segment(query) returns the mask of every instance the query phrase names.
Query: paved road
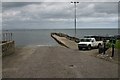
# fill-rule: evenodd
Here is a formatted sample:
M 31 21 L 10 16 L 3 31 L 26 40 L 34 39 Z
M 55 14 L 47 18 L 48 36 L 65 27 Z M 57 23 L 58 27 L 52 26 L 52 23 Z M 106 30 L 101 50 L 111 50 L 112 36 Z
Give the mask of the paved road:
M 43 47 L 25 48 L 17 53 L 7 57 L 3 58 L 3 78 L 116 78 L 118 74 L 118 65 L 116 64 L 111 63 L 107 61 L 90 56 L 84 53 L 86 52 L 83 51 L 73 50 L 61 47 L 43 46 Z

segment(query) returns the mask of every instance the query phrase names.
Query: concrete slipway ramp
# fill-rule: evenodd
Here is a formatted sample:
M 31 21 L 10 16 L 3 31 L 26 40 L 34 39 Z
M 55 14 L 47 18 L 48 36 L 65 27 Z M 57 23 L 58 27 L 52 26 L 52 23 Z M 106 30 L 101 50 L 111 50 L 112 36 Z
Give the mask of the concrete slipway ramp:
M 74 50 L 58 46 L 40 46 L 42 47 L 34 46 L 29 46 L 21 48 L 17 50 L 16 49 L 16 53 L 9 56 L 4 57 L 3 60 L 2 69 L 3 67 L 2 77 L 5 78 L 117 78 L 118 76 L 118 65 L 107 61 L 90 56 L 86 55 L 84 51 Z
M 68 36 L 68 37 L 67 38 L 66 36 L 65 34 L 61 33 L 51 33 L 51 37 L 54 39 L 60 44 L 68 48 L 73 49 L 78 49 L 78 45 L 77 44 L 74 40 L 70 40 L 71 38 L 68 39 L 68 38 L 69 37 L 71 37 L 67 35 Z M 61 34 L 63 36 L 58 35 Z

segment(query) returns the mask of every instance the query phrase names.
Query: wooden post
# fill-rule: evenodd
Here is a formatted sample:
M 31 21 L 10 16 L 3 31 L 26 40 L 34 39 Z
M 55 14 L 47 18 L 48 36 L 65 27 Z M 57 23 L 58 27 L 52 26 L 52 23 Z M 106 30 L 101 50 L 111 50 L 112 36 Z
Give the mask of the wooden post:
M 13 40 L 12 36 L 13 34 L 9 32 L 10 33 L 6 32 L 8 33 L 2 33 L 2 41 L 12 41 Z
M 5 33 L 5 41 L 7 41 L 7 33 Z
M 13 40 L 12 37 L 12 32 L 11 35 L 11 40 Z
M 11 41 L 11 33 L 9 33 L 9 41 Z
M 10 34 L 6 33 L 6 41 L 10 40 L 9 39 L 9 35 Z
M 5 36 L 3 32 L 2 37 L 2 41 L 5 41 L 5 37 L 4 39 Z

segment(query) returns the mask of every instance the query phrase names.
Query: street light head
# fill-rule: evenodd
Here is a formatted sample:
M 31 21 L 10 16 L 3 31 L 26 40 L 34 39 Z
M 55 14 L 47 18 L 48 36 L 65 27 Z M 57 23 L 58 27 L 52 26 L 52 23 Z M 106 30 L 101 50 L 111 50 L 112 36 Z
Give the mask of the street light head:
M 75 3 L 75 4 L 80 2 L 72 2 L 71 0 L 71 3 Z

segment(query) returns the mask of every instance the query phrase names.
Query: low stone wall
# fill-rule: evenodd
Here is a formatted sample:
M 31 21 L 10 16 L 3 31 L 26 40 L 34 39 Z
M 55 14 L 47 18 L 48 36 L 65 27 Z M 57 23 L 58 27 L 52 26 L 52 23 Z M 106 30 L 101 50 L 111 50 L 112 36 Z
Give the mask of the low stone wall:
M 1 44 L 2 48 L 2 55 L 3 57 L 14 53 L 15 51 L 15 42 L 13 41 L 8 41 L 6 42 Z

